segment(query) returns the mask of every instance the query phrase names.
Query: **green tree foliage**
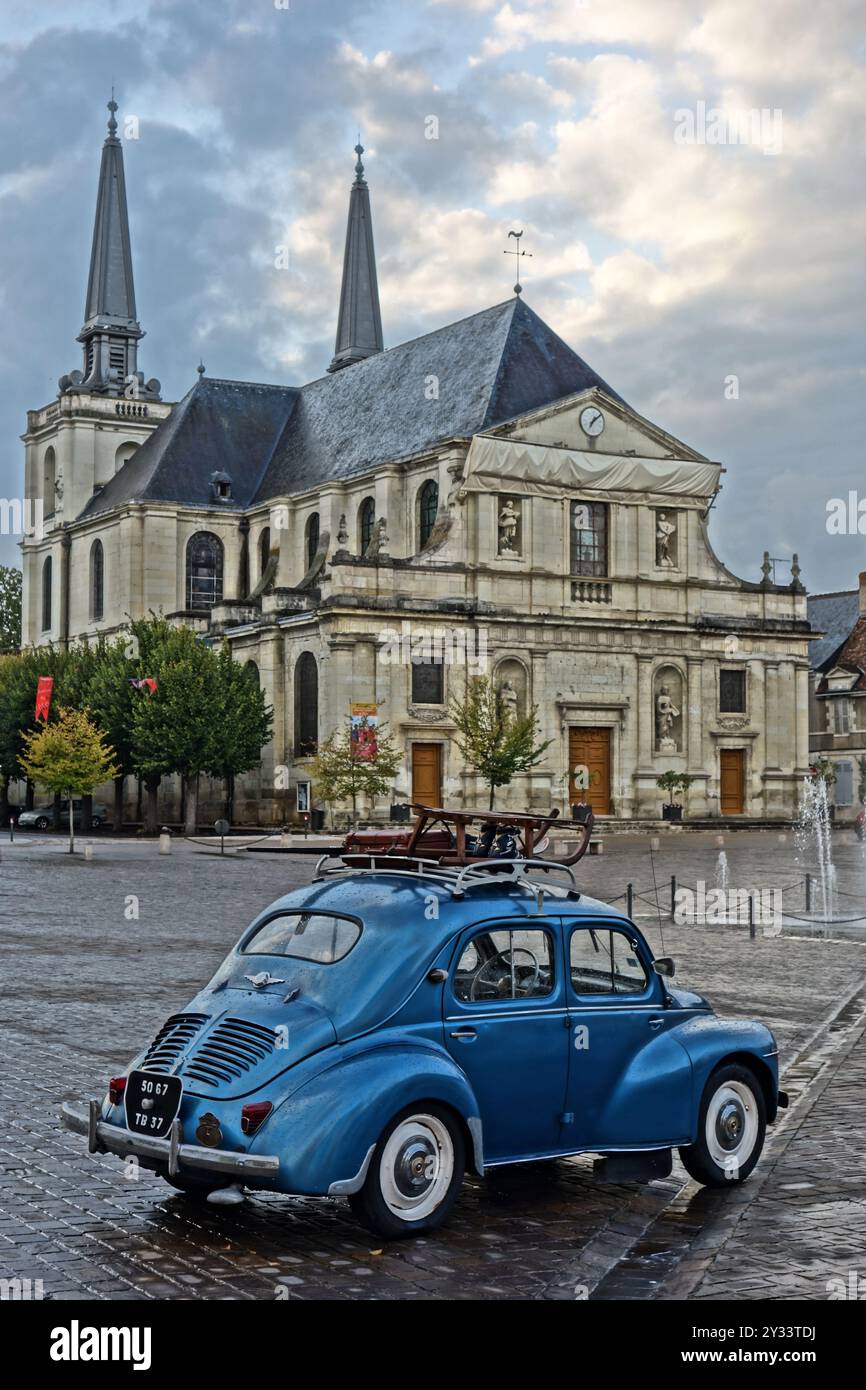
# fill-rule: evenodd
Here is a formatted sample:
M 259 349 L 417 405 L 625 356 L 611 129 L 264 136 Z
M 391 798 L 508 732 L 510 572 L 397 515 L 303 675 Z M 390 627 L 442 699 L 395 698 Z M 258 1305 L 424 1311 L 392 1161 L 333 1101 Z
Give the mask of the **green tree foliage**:
M 20 761 L 26 775 L 55 794 L 65 794 L 69 799 L 69 838 L 70 852 L 74 852 L 74 830 L 73 797 L 91 794 L 95 786 L 115 775 L 116 769 L 114 754 L 103 733 L 90 719 L 85 711 L 59 707 L 54 721 L 26 734 Z
M 387 793 L 402 762 L 402 755 L 395 745 L 392 736 L 385 733 L 385 725 L 379 725 L 376 731 L 377 754 L 371 757 L 362 743 L 352 738 L 352 717 L 348 717 L 344 729 L 334 730 L 322 743 L 312 765 L 313 778 L 319 797 L 330 805 L 342 801 L 351 800 L 353 825 L 357 819 L 358 795 L 365 795 L 371 798 Z M 371 728 L 368 720 L 364 719 L 357 722 L 358 732 L 365 732 Z
M 0 655 L 18 651 L 20 647 L 22 608 L 22 574 L 20 570 L 0 565 Z
M 230 822 L 233 818 L 235 777 L 260 765 L 262 748 L 270 741 L 273 725 L 273 709 L 268 705 L 253 666 L 235 661 L 227 643 L 223 644 L 217 656 L 217 697 L 220 707 L 211 757 L 207 770 L 212 776 L 224 779 L 226 791 L 225 813 Z
M 453 695 L 449 703 L 450 714 L 457 727 L 456 742 L 468 768 L 478 773 L 490 788 L 489 809 L 493 809 L 496 788 L 510 783 L 516 773 L 528 770 L 541 762 L 551 741 L 538 742 L 539 726 L 537 706 L 533 706 L 524 716 L 516 716 L 504 708 L 492 680 L 489 676 L 477 676 L 468 679 L 462 700 Z

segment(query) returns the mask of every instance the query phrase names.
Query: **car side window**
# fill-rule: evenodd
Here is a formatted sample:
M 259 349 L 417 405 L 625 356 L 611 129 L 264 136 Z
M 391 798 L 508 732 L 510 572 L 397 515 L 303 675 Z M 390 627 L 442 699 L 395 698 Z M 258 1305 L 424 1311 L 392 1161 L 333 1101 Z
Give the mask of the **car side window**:
M 643 993 L 648 983 L 647 973 L 631 938 L 622 931 L 606 928 L 602 929 L 589 926 L 578 926 L 572 931 L 569 946 L 569 962 L 572 985 L 575 992 L 582 995 L 621 995 Z
M 464 1003 L 478 1003 L 539 997 L 550 994 L 554 987 L 554 961 L 552 935 L 545 929 L 497 928 L 480 932 L 465 945 L 459 958 L 453 981 L 453 988 L 456 999 Z

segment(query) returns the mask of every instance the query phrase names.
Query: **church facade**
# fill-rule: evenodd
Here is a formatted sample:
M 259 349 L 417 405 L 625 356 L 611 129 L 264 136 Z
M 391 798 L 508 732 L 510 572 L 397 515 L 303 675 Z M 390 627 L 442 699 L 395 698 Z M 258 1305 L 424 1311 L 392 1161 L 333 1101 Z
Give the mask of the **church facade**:
M 309 765 L 318 744 L 357 708 L 373 710 L 405 752 L 392 794 L 366 813 L 386 819 L 391 801 L 484 807 L 488 791 L 462 763 L 448 704 L 475 674 L 491 675 L 506 711 L 537 707 L 546 758 L 497 794 L 497 805 L 542 810 L 588 799 L 603 818 L 656 818 L 665 799 L 655 782 L 665 770 L 689 774 L 686 817 L 769 819 L 792 817 L 808 762 L 809 623 L 795 559 L 790 583 L 774 583 L 767 560 L 755 583 L 735 577 L 714 553 L 706 526 L 723 468 L 639 414 L 516 296 L 388 351 L 383 346 L 369 192 L 359 151 L 350 203 L 335 355 L 325 375 L 305 386 L 265 385 L 200 377 L 181 402 L 169 406 L 137 366 L 140 327 L 136 315 L 122 156 L 112 110 L 102 161 L 80 370 L 60 379 L 58 398 L 27 416 L 25 496 L 44 502 L 44 534 L 23 540 L 25 644 L 62 643 L 122 631 L 127 619 L 160 610 L 212 641 L 227 640 L 237 661 L 253 662 L 275 711 L 275 730 L 262 767 L 238 788 L 237 819 L 277 824 L 318 803 Z

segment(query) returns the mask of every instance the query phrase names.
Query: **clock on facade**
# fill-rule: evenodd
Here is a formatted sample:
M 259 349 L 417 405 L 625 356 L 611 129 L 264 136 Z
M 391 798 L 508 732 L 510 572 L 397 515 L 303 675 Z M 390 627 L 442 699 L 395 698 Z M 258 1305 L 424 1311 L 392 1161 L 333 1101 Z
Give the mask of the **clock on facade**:
M 602 413 L 596 406 L 588 406 L 581 413 L 579 417 L 580 426 L 589 437 L 598 437 L 605 428 L 605 421 Z

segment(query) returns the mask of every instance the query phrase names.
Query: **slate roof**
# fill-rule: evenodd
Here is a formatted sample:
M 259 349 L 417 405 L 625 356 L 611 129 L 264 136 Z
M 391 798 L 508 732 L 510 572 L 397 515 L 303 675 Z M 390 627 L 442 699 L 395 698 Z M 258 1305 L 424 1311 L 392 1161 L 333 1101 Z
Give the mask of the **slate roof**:
M 824 637 L 810 643 L 810 663 L 813 670 L 819 669 L 845 642 L 859 618 L 859 590 L 809 595 L 807 602 L 808 619 L 813 629 L 825 633 Z
M 212 505 L 211 476 L 223 468 L 233 480 L 232 506 L 241 507 L 351 477 L 383 462 L 421 452 L 450 437 L 471 437 L 528 411 L 596 386 L 613 398 L 622 399 L 518 297 L 354 364 L 302 387 L 270 386 L 201 378 L 106 487 L 88 503 L 83 516 L 99 514 L 131 500 L 164 500 L 189 505 Z M 438 382 L 438 398 L 427 399 L 434 376 Z

